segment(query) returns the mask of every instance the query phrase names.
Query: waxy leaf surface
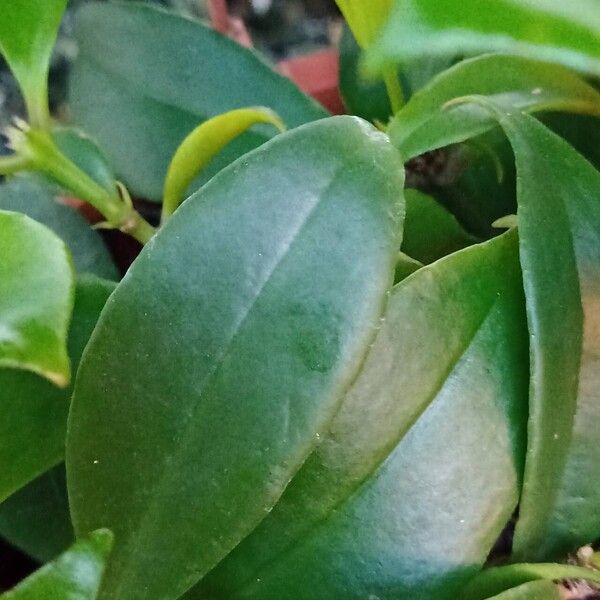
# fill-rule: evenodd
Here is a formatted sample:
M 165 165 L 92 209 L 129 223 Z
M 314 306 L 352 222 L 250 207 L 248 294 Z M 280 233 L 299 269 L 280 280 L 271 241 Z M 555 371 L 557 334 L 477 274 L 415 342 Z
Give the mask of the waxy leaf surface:
M 0 368 L 0 402 L 2 418 L 0 422 L 0 502 L 42 473 L 63 461 L 67 418 L 72 388 L 60 389 L 38 375 L 20 369 Z M 75 296 L 75 304 L 69 337 L 69 354 L 75 371 L 81 355 L 107 298 L 114 287 L 112 283 L 87 276 L 78 283 Z
M 12 590 L 0 595 L 1 600 L 96 600 L 105 564 L 111 548 L 113 537 L 109 530 L 99 530 L 76 542 L 73 546 L 54 561 L 44 566 L 20 583 Z
M 63 387 L 68 384 L 71 372 L 67 352 L 66 341 L 73 303 L 74 276 L 71 257 L 65 244 L 51 230 L 23 214 L 0 210 L 0 367 L 18 368 L 34 372 Z
M 265 106 L 275 111 L 289 128 L 327 116 L 326 111 L 299 91 L 293 83 L 276 73 L 254 53 L 203 25 L 156 8 L 128 3 L 97 4 L 85 5 L 78 13 L 76 32 L 80 50 L 71 79 L 70 101 L 75 121 L 96 139 L 114 167 L 133 193 L 152 200 L 160 200 L 165 176 L 172 156 L 185 137 L 203 121 L 229 110 L 249 106 Z M 203 173 L 201 181 L 205 181 L 234 159 L 264 142 L 275 134 L 272 127 L 264 126 L 261 130 L 247 133 L 225 148 Z
M 496 120 L 482 107 L 472 104 L 464 104 L 446 107 L 446 103 L 456 98 L 474 94 L 490 96 L 516 110 L 536 111 L 559 110 L 596 114 L 600 114 L 600 93 L 566 68 L 515 56 L 499 55 L 487 55 L 463 61 L 440 74 L 413 96 L 403 109 L 395 116 L 390 126 L 390 136 L 406 160 L 431 150 L 466 140 L 482 133 L 497 125 Z
M 517 168 L 518 219 L 532 358 L 529 442 L 523 492 L 514 545 L 516 554 L 530 560 L 557 556 L 600 537 L 600 446 L 597 442 L 600 421 L 600 173 L 564 141 L 529 115 L 499 113 L 498 117 L 513 146 Z
M 454 0 L 396 0 L 393 12 L 377 43 L 373 47 L 367 62 L 371 69 L 383 69 L 391 62 L 402 62 L 426 55 L 441 56 L 453 53 L 476 54 L 486 52 L 506 52 L 561 64 L 594 75 L 600 74 L 600 13 L 597 0 L 570 0 L 564 3 L 553 0 L 465 0 L 461 3 Z
M 402 163 L 387 137 L 356 117 L 336 117 L 302 127 L 282 135 L 231 165 L 182 205 L 140 255 L 108 303 L 88 349 L 78 375 L 69 423 L 67 458 L 69 491 L 76 530 L 80 535 L 101 525 L 114 528 L 116 543 L 102 598 L 175 598 L 198 581 L 265 517 L 328 425 L 373 340 L 391 285 L 404 213 Z
M 393 289 L 382 326 L 360 373 L 343 402 L 326 435 L 296 475 L 269 516 L 187 598 L 233 598 L 309 600 L 317 592 L 320 600 L 346 598 L 453 598 L 458 586 L 480 567 L 516 505 L 523 459 L 527 401 L 527 336 L 515 231 L 490 242 L 464 250 L 414 273 Z
M 58 196 L 62 193 L 49 183 L 29 177 L 18 177 L 0 186 L 0 209 L 23 213 L 54 231 L 66 244 L 70 251 L 76 271 L 81 274 L 88 273 L 108 279 L 117 279 L 118 273 L 110 255 L 100 236 L 76 210 L 59 202 Z

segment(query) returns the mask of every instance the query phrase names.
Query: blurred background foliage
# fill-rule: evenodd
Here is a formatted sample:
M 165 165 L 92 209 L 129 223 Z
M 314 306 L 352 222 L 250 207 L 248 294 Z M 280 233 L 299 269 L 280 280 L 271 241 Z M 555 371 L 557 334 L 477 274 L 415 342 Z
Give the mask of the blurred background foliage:
M 334 44 L 339 37 L 341 22 L 334 0 L 228 0 L 231 14 L 242 18 L 251 32 L 255 47 L 273 61 L 298 55 Z M 66 118 L 68 113 L 67 101 L 67 84 L 70 65 L 77 53 L 77 48 L 73 39 L 74 15 L 78 6 L 86 2 L 108 0 L 71 0 L 61 28 L 61 33 L 53 58 L 50 76 L 50 98 L 52 111 L 59 118 Z M 0 57 L 0 128 L 6 126 L 13 115 L 23 115 L 24 109 L 17 87 L 4 62 Z M 163 6 L 191 18 L 208 22 L 207 0 L 141 0 L 147 3 Z

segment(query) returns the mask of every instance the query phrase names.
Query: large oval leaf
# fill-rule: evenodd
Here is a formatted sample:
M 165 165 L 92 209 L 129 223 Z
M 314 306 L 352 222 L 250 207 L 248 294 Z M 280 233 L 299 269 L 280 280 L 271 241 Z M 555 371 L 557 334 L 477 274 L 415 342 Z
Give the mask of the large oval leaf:
M 91 534 L 88 538 L 77 541 L 72 547 L 53 562 L 44 566 L 19 584 L 12 590 L 1 595 L 1 600 L 96 600 L 106 560 L 110 552 L 112 541 L 112 534 L 107 530 L 100 530 Z
M 378 41 L 368 56 L 370 68 L 382 69 L 394 61 L 406 61 L 416 57 L 445 55 L 452 52 L 471 54 L 486 52 L 509 52 L 565 65 L 595 75 L 600 74 L 600 14 L 596 0 L 570 0 L 566 2 L 550 0 L 467 0 L 459 3 L 454 0 L 396 0 L 394 10 Z
M 527 354 L 525 317 L 515 231 L 488 243 L 465 250 L 419 271 L 394 288 L 380 332 L 355 383 L 346 396 L 326 436 L 295 477 L 272 512 L 246 540 L 190 594 L 189 598 L 318 599 L 361 598 L 453 598 L 458 587 L 482 564 L 517 503 L 520 474 L 523 460 L 527 397 Z
M 85 5 L 78 14 L 76 30 L 80 51 L 71 79 L 70 101 L 75 120 L 98 141 L 118 173 L 134 193 L 153 200 L 160 200 L 165 176 L 171 158 L 182 141 L 200 123 L 226 111 L 247 106 L 265 106 L 274 110 L 290 128 L 328 115 L 326 111 L 304 95 L 288 80 L 276 73 L 253 53 L 203 25 L 152 7 L 123 3 L 99 4 Z M 203 173 L 202 182 L 207 180 L 229 162 L 274 136 L 273 130 L 267 126 L 241 137 L 226 148 Z
M 520 57 L 503 55 L 487 55 L 461 62 L 437 76 L 426 86 L 414 95 L 404 108 L 396 115 L 390 126 L 390 136 L 405 158 L 409 159 L 425 152 L 469 139 L 494 127 L 497 123 L 490 112 L 472 103 L 446 108 L 446 103 L 458 97 L 474 94 L 492 96 L 516 110 L 526 110 L 532 112 L 555 110 L 600 114 L 600 93 L 567 69 L 557 65 L 551 65 Z
M 110 300 L 78 375 L 70 419 L 67 450 L 68 479 L 76 530 L 80 533 L 95 529 L 98 523 L 114 527 L 117 542 L 104 589 L 104 598 L 175 598 L 205 574 L 264 518 L 322 434 L 358 368 L 376 328 L 392 278 L 403 214 L 401 160 L 385 136 L 358 118 L 338 117 L 302 127 L 283 135 L 232 165 L 183 205 L 144 250 Z
M 37 375 L 21 370 L 2 368 L 0 372 L 1 407 L 0 432 L 0 501 L 61 461 L 64 455 L 67 416 L 72 388 L 62 390 Z M 69 354 L 75 370 L 81 355 L 107 298 L 115 284 L 88 277 L 78 283 L 69 338 Z
M 61 386 L 67 385 L 70 378 L 70 367 L 66 344 L 67 333 L 73 304 L 74 279 L 70 254 L 65 245 L 52 231 L 23 214 L 0 210 L 0 367 L 19 368 L 34 372 Z
M 532 358 L 529 445 L 520 515 L 515 535 L 515 550 L 517 555 L 535 559 L 554 556 L 600 537 L 600 446 L 597 442 L 600 420 L 600 255 L 600 173 L 565 142 L 530 116 L 499 111 L 497 115 L 513 146 L 518 172 L 518 216 Z
M 18 177 L 0 187 L 0 209 L 23 213 L 54 231 L 67 245 L 71 253 L 77 273 L 89 273 L 108 279 L 117 279 L 118 273 L 110 255 L 99 234 L 90 227 L 86 220 L 73 209 L 57 201 L 58 192 L 49 184 L 33 178 Z

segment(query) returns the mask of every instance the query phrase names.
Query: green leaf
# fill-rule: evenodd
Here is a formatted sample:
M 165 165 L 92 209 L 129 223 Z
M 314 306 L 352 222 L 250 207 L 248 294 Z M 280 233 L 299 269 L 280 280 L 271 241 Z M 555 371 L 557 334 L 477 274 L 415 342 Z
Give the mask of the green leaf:
M 478 240 L 466 232 L 453 215 L 431 197 L 416 190 L 410 189 L 405 191 L 406 207 L 406 214 L 402 250 L 407 255 L 425 264 L 431 263 L 438 259 L 470 245 Z
M 359 71 L 359 61 L 361 54 L 360 48 L 349 28 L 345 26 L 340 45 L 339 64 L 339 76 L 340 92 L 346 108 L 350 114 L 354 114 L 373 122 L 378 121 L 385 124 L 391 115 L 392 110 L 384 82 L 379 80 L 366 79 L 362 77 Z
M 454 99 L 473 94 L 493 96 L 495 101 L 513 109 L 534 112 L 553 110 L 562 110 L 600 115 L 600 93 L 577 76 L 561 66 L 542 63 L 521 57 L 497 55 L 487 55 L 463 61 L 440 74 L 421 90 L 415 94 L 403 109 L 396 115 L 389 128 L 391 138 L 406 160 L 428 151 L 472 138 L 496 126 L 497 122 L 483 107 L 473 104 L 445 106 Z
M 266 123 L 275 127 L 281 132 L 285 130 L 285 126 L 276 114 L 269 110 L 261 107 L 252 107 L 233 110 L 209 119 L 192 131 L 181 144 L 172 159 L 167 173 L 163 198 L 163 209 L 162 214 L 163 220 L 174 212 L 184 199 L 186 190 L 201 171 L 226 145 L 238 137 L 253 126 Z
M 65 245 L 52 231 L 26 216 L 18 213 L 0 210 L 0 330 L 0 366 L 23 369 L 34 372 L 63 387 L 68 384 L 70 377 L 70 368 L 66 345 L 67 334 L 73 303 L 74 278 L 70 255 Z
M 386 136 L 357 118 L 336 116 L 282 135 L 228 167 L 179 209 L 144 250 L 107 305 L 79 372 L 70 417 L 67 448 L 69 490 L 76 531 L 81 534 L 102 524 L 114 528 L 117 542 L 104 589 L 106 598 L 176 598 L 216 564 L 265 517 L 323 432 L 357 371 L 376 330 L 391 284 L 403 218 L 403 172 L 401 160 Z
M 517 564 L 492 568 L 485 570 L 472 579 L 460 595 L 460 600 L 484 600 L 528 582 L 543 579 L 549 582 L 563 580 L 585 580 L 600 583 L 600 574 L 594 570 L 570 565 L 556 564 Z M 517 598 L 523 597 L 517 594 Z
M 441 148 L 417 157 L 406 163 L 406 175 L 407 187 L 421 190 L 431 196 L 450 211 L 467 231 L 483 239 L 495 236 L 498 232 L 491 226 L 496 220 L 508 214 L 515 214 L 517 209 L 516 201 L 514 157 L 511 146 L 500 128 L 496 128 L 482 135 L 463 143 Z
M 62 461 L 64 454 L 66 423 L 72 388 L 61 390 L 39 376 L 23 370 L 1 368 L 0 373 L 2 416 L 0 420 L 0 502 L 50 468 Z M 69 338 L 69 354 L 75 371 L 81 355 L 107 298 L 114 288 L 114 284 L 86 276 L 78 283 Z
M 118 272 L 99 234 L 91 228 L 85 219 L 75 209 L 60 203 L 58 196 L 61 192 L 50 184 L 32 177 L 24 177 L 20 176 L 0 186 L 0 209 L 23 213 L 49 228 L 65 242 L 71 253 L 76 271 L 80 273 L 90 273 L 108 279 L 117 279 Z
M 339 69 L 340 91 L 349 114 L 358 115 L 372 122 L 377 121 L 385 124 L 393 113 L 384 82 L 364 77 L 359 68 L 359 61 L 361 54 L 360 48 L 349 29 L 345 27 L 340 46 L 340 65 Z M 431 78 L 454 62 L 454 58 L 433 58 L 427 57 L 403 66 L 397 73 L 402 85 L 405 98 L 412 96 L 415 92 L 428 83 Z
M 321 444 L 317 446 L 266 519 L 186 598 L 307 599 L 327 600 L 369 598 L 452 599 L 460 585 L 480 568 L 517 503 L 524 448 L 527 396 L 527 339 L 516 235 L 514 231 L 485 244 L 474 246 L 417 271 L 394 288 L 378 336 L 355 383 L 351 387 Z
M 0 504 L 0 536 L 42 564 L 51 560 L 70 546 L 75 539 L 69 513 L 64 466 L 61 465 L 40 476 Z
M 600 331 L 598 317 L 600 290 L 600 173 L 565 142 L 530 116 L 497 110 L 496 115 L 513 146 L 518 174 L 518 219 L 521 243 L 520 251 L 527 302 L 532 362 L 530 404 L 529 445 L 519 519 L 515 533 L 514 550 L 518 556 L 534 559 L 556 556 L 600 537 L 600 489 L 596 484 L 600 477 L 600 445 L 596 442 L 600 423 Z
M 110 552 L 113 540 L 111 532 L 105 529 L 94 532 L 87 537 L 76 542 L 72 547 L 53 562 L 45 565 L 19 584 L 12 590 L 1 595 L 0 600 L 96 600 L 106 560 Z
M 398 255 L 395 270 L 394 282 L 398 283 L 422 267 L 423 267 L 423 264 L 416 260 L 401 252 Z
M 504 592 L 489 599 L 492 600 L 562 600 L 563 597 L 560 593 L 557 586 L 552 581 L 536 581 L 527 583 Z
M 367 69 L 380 71 L 392 62 L 403 62 L 426 55 L 438 56 L 453 53 L 476 54 L 486 52 L 506 52 L 561 64 L 594 75 L 600 74 L 600 14 L 596 0 L 570 0 L 564 3 L 553 0 L 469 0 L 459 3 L 454 0 L 396 0 L 393 12 L 378 40 L 367 55 Z
M 600 119 L 587 115 L 568 114 L 560 113 L 549 113 L 541 116 L 540 121 L 544 123 L 547 127 L 564 139 L 598 169 L 600 169 L 600 146 L 597 142 L 600 137 Z
M 115 188 L 115 177 L 107 160 L 95 143 L 81 131 L 75 128 L 69 127 L 60 127 L 52 130 L 52 138 L 59 150 L 73 162 L 78 167 L 108 191 L 112 193 Z
M 392 7 L 392 0 L 372 0 L 368 4 L 361 0 L 335 0 L 338 6 L 354 35 L 361 47 L 365 48 L 370 46 L 385 23 Z
M 19 83 L 25 99 L 32 124 L 39 126 L 46 126 L 49 119 L 47 91 L 47 80 L 51 55 L 62 16 L 68 0 L 46 0 L 42 3 L 38 0 L 10 0 L 3 2 L 0 24 L 0 51 L 4 56 Z
M 153 200 L 161 199 L 166 172 L 172 156 L 186 136 L 202 122 L 226 111 L 247 106 L 265 106 L 275 111 L 290 128 L 327 116 L 326 111 L 304 95 L 288 80 L 276 73 L 251 51 L 200 24 L 152 7 L 124 3 L 97 4 L 83 6 L 78 15 L 76 31 L 80 50 L 71 78 L 70 100 L 75 121 L 95 138 L 117 172 L 134 194 Z M 275 132 L 267 125 L 264 130 L 246 133 L 223 150 L 204 172 L 199 181 L 205 182 L 228 163 L 272 137 Z

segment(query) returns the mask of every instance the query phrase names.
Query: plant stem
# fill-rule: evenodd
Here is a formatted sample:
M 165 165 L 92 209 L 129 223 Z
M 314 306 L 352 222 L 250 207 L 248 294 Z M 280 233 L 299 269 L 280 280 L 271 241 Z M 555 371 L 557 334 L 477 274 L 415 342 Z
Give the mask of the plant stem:
M 395 67 L 389 67 L 384 70 L 383 75 L 384 81 L 389 99 L 391 104 L 393 114 L 395 115 L 402 107 L 404 103 L 404 95 Z
M 116 185 L 113 191 L 104 188 L 79 168 L 58 149 L 48 132 L 33 129 L 22 132 L 23 136 L 15 149 L 22 158 L 27 161 L 30 168 L 44 172 L 74 194 L 78 198 L 87 202 L 97 209 L 105 218 L 109 225 L 133 237 L 144 245 L 155 234 L 155 229 L 135 210 L 131 204 L 124 201 L 119 194 Z
M 28 159 L 18 154 L 12 154 L 7 156 L 0 156 L 0 175 L 4 176 L 13 174 L 26 169 L 30 166 Z
M 600 572 L 588 568 L 559 564 L 531 564 L 525 563 L 487 569 L 475 576 L 463 591 L 460 597 L 461 600 L 480 600 L 494 596 L 503 591 L 534 580 L 543 579 L 554 581 L 576 579 L 581 579 L 591 582 L 600 583 Z

